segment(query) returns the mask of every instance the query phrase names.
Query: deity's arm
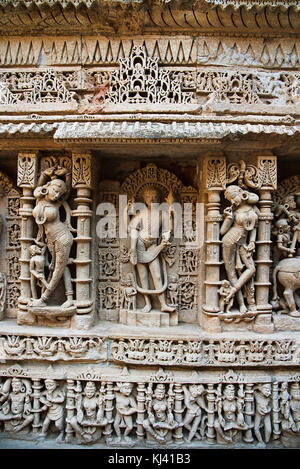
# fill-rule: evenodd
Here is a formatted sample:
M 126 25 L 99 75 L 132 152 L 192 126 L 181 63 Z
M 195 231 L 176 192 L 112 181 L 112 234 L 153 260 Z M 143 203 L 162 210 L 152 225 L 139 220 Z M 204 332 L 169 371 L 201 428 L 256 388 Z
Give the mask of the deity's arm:
M 183 386 L 184 396 L 184 402 L 188 410 L 193 410 L 192 407 L 190 400 L 190 395 L 188 390 L 186 386 Z
M 41 172 L 41 173 L 38 180 L 37 187 L 40 187 L 44 185 L 48 182 L 49 178 L 54 175 L 55 167 L 51 167 Z
M 218 398 L 217 401 L 216 405 L 217 409 L 217 413 L 220 421 L 223 422 L 224 420 L 222 413 L 223 409 L 223 404 L 221 398 Z
M 65 222 L 67 227 L 71 232 L 75 232 L 77 231 L 76 229 L 72 227 L 71 222 L 71 210 L 69 204 L 65 201 L 67 200 L 63 200 L 62 204 L 65 210 L 66 214 L 66 218 Z
M 196 401 L 199 407 L 204 410 L 207 411 L 207 408 L 204 396 L 199 396 Z
M 138 236 L 141 220 L 141 218 L 139 214 L 134 216 L 132 220 L 131 220 L 128 228 L 128 232 L 130 240 L 130 260 L 132 264 L 136 264 L 136 248 Z
M 137 412 L 137 408 L 129 408 L 126 406 L 122 407 L 121 405 L 119 408 L 118 406 L 118 412 L 123 416 L 128 416 L 132 415 Z
M 277 248 L 281 251 L 283 251 L 289 253 L 293 252 L 293 249 L 290 248 L 284 245 L 283 242 L 282 235 L 278 235 L 277 240 Z
M 51 398 L 51 402 L 57 404 L 63 403 L 65 399 L 65 395 L 62 391 L 58 390 L 57 391 L 55 394 L 53 393 Z
M 234 221 L 234 216 L 232 213 L 232 211 L 226 211 L 227 209 L 224 210 L 225 216 L 224 220 L 220 229 L 220 234 L 223 235 L 227 233 L 227 232 L 231 227 Z
M 70 170 L 64 167 L 59 167 L 55 169 L 53 178 L 54 177 L 60 176 L 64 176 L 65 179 L 66 191 L 64 195 L 63 200 L 65 200 L 66 201 L 69 197 L 71 189 L 72 179 L 72 174 Z
M 40 403 L 44 405 L 43 406 L 40 410 L 40 411 L 45 410 L 47 410 L 50 406 L 51 404 L 46 396 L 46 394 L 44 393 L 42 393 L 39 398 Z

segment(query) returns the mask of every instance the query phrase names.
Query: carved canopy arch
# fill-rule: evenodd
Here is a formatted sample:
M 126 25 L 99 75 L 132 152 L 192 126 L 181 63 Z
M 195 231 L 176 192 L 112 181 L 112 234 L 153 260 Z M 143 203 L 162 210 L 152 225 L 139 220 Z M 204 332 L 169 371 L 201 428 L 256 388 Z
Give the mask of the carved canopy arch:
M 163 168 L 159 168 L 154 164 L 149 164 L 145 167 L 137 170 L 129 176 L 127 178 L 121 186 L 121 192 L 128 195 L 130 198 L 139 199 L 145 187 L 154 187 L 159 188 L 164 197 L 166 197 L 170 191 L 174 194 L 179 194 L 186 189 L 182 182 L 178 179 L 176 175 Z

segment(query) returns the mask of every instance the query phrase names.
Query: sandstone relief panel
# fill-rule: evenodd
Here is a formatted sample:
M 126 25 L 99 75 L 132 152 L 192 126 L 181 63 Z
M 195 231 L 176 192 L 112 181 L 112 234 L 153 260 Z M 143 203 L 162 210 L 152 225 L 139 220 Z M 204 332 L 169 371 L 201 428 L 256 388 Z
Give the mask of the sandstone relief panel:
M 264 447 L 269 441 L 285 443 L 299 439 L 299 376 L 262 373 L 253 382 L 254 374 L 229 371 L 195 375 L 193 380 L 181 370 L 181 376 L 176 372 L 160 369 L 151 371 L 149 376 L 142 372 L 122 372 L 118 377 L 116 369 L 99 374 L 93 370 L 72 372 L 67 378 L 58 377 L 53 370 L 48 378 L 42 370 L 29 377 L 29 370 L 15 366 L 10 368 L 1 368 L 1 406 L 0 413 L 1 431 L 5 434 L 30 435 L 39 440 L 48 439 L 50 431 L 57 442 L 90 445 L 105 443 L 110 447 L 152 447 L 157 445 L 165 447 L 183 444 L 189 449 L 195 443 L 225 445 L 239 444 L 243 447 L 253 444 Z
M 39 156 L 33 153 L 19 153 L 18 184 L 23 191 L 23 198 L 16 188 L 6 189 L 5 200 L 7 214 L 5 224 L 7 258 L 4 263 L 1 285 L 2 308 L 4 317 L 17 317 L 18 324 L 39 325 L 87 329 L 104 320 L 131 326 L 166 327 L 184 323 L 197 325 L 202 331 L 250 330 L 269 333 L 275 330 L 297 330 L 299 301 L 297 293 L 298 203 L 300 190 L 297 175 L 285 181 L 277 188 L 277 161 L 275 156 L 258 156 L 252 164 L 244 161 L 232 162 L 223 156 L 206 158 L 203 162 L 203 180 L 199 181 L 207 195 L 205 204 L 199 202 L 199 188 L 184 185 L 174 173 L 150 163 L 115 181 L 100 180 L 98 206 L 91 210 L 92 172 L 91 153 L 74 153 L 70 156 Z M 97 259 L 92 260 L 95 244 L 91 241 L 95 235 Z M 200 268 L 204 255 L 205 267 Z M 12 295 L 19 299 L 14 304 Z M 95 281 L 96 295 L 92 287 Z
M 116 215 L 110 226 L 115 234 L 111 239 L 108 229 L 102 234 L 106 237 L 99 240 L 99 277 L 100 303 L 104 310 L 119 311 L 119 322 L 129 325 L 161 326 L 176 325 L 180 319 L 187 320 L 190 313 L 190 321 L 195 322 L 197 300 L 198 250 L 189 246 L 196 234 L 194 229 L 196 214 L 197 190 L 191 187 L 185 187 L 175 175 L 151 163 L 133 173 L 119 186 L 117 182 L 110 184 L 116 191 L 107 192 L 108 183 L 104 181 L 100 184 L 102 201 L 113 203 L 113 210 Z M 189 240 L 186 244 L 181 234 L 184 222 Z M 118 199 L 121 195 L 123 205 L 120 214 Z M 119 227 L 124 233 L 117 232 L 116 220 Z M 99 229 L 104 223 L 103 217 L 99 224 Z M 187 214 L 182 210 L 187 205 Z M 118 212 L 114 211 L 118 204 Z M 117 316 L 111 316 L 112 320 Z
M 300 337 L 300 177 L 289 162 L 297 162 L 299 137 L 300 55 L 296 9 L 275 9 L 273 0 L 258 8 L 258 2 L 245 1 L 240 9 L 236 0 L 209 0 L 188 6 L 180 2 L 132 2 L 57 2 L 56 6 L 16 2 L 10 9 L 15 22 L 38 26 L 31 38 L 21 24 L 13 34 L 7 28 L 6 2 L 2 1 L 0 22 L 4 27 L 0 47 L 0 438 L 47 444 L 103 448 L 269 448 L 300 447 Z M 49 10 L 53 21 L 40 33 Z M 39 12 L 39 23 L 25 12 Z

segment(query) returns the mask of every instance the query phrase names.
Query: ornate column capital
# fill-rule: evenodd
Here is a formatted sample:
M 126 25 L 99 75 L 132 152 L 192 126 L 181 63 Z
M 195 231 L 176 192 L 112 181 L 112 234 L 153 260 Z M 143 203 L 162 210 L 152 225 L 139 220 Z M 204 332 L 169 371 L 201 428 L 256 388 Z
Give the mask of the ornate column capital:
M 75 188 L 80 186 L 84 186 L 91 189 L 92 187 L 92 177 L 91 162 L 92 158 L 91 156 L 91 152 L 88 151 L 84 152 L 76 151 L 72 151 L 72 187 Z
M 258 188 L 261 190 L 269 190 L 273 191 L 277 189 L 277 156 L 258 156 L 257 160 L 258 178 Z
M 34 188 L 37 182 L 38 164 L 38 151 L 26 151 L 18 153 L 18 164 L 17 179 L 17 183 L 18 187 L 23 187 Z
M 226 156 L 210 156 L 205 158 L 204 163 L 204 171 L 205 191 L 221 191 L 225 189 L 227 180 L 226 175 Z

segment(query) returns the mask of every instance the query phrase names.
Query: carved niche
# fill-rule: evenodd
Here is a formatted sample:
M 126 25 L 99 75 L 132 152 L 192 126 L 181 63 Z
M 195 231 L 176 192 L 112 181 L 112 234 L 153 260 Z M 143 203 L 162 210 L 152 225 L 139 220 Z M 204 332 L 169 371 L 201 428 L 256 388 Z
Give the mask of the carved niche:
M 269 303 L 269 292 L 270 288 L 269 275 L 271 260 L 270 246 L 271 242 L 271 224 L 273 217 L 271 210 L 272 202 L 272 194 L 276 188 L 277 182 L 277 174 L 276 157 L 258 157 L 256 164 L 247 164 L 243 161 L 226 164 L 226 157 L 208 158 L 205 167 L 208 198 L 206 222 L 206 303 L 203 307 L 204 316 L 218 318 L 219 323 L 257 323 L 257 315 L 268 315 L 267 324 L 271 324 L 272 307 Z M 223 205 L 223 213 L 219 210 Z
M 282 328 L 284 324 L 293 329 L 299 330 L 300 322 L 300 301 L 298 289 L 300 288 L 299 278 L 300 266 L 299 258 L 300 252 L 300 237 L 299 233 L 300 227 L 300 176 L 296 175 L 282 181 L 274 195 L 273 201 L 274 221 L 272 233 L 273 237 L 273 263 L 272 280 L 273 285 L 272 294 L 272 305 L 275 312 L 274 317 L 277 327 Z
M 101 202 L 112 203 L 117 222 L 114 226 L 107 215 L 107 236 L 99 240 L 99 277 L 100 317 L 109 318 L 108 309 L 110 310 L 110 320 L 118 320 L 122 323 L 134 325 L 141 324 L 148 326 L 176 325 L 179 321 L 194 322 L 197 315 L 197 295 L 198 253 L 195 241 L 195 220 L 197 197 L 197 191 L 191 187 L 185 187 L 175 175 L 150 163 L 147 166 L 132 173 L 120 186 L 116 183 L 101 182 Z M 154 220 L 152 228 L 157 233 L 150 233 L 150 220 Z M 178 236 L 177 232 L 179 226 L 183 228 Z M 151 212 L 152 203 L 157 212 Z M 113 236 L 109 236 L 109 228 L 112 229 Z M 119 196 L 122 202 L 118 204 Z M 119 290 L 118 296 L 115 289 Z

